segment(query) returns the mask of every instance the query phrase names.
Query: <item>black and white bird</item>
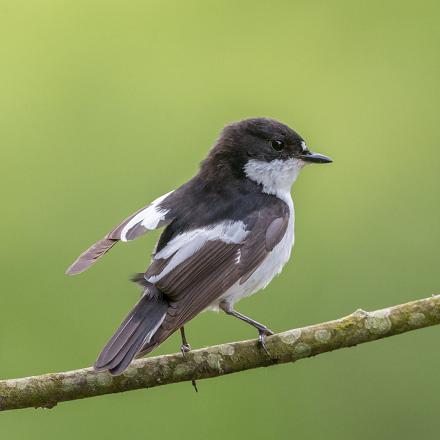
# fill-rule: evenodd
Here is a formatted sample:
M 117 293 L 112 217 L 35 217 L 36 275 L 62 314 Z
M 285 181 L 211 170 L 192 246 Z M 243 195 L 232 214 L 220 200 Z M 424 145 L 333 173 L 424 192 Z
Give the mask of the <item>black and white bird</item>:
M 182 336 L 182 352 L 189 350 L 183 326 L 203 310 L 221 310 L 255 327 L 258 331 L 260 344 L 266 351 L 265 336 L 273 334 L 267 327 L 236 311 L 233 307 L 237 301 L 262 289 L 280 272 L 290 256 L 294 240 L 294 207 L 290 192 L 292 186 L 303 166 L 312 163 L 330 163 L 331 159 L 323 155 L 311 152 L 301 136 L 284 124 L 268 118 L 256 118 L 233 123 L 225 127 L 217 141 L 202 164 L 197 175 L 177 189 L 158 198 L 149 205 L 133 214 L 86 251 L 70 267 L 66 273 L 72 275 L 85 271 L 117 243 L 133 240 L 151 230 L 165 227 L 154 251 L 152 261 L 145 273 L 136 275 L 133 279 L 143 287 L 142 296 L 101 352 L 95 364 L 95 370 L 106 370 L 115 375 L 122 373 L 134 358 L 149 353 L 180 328 Z

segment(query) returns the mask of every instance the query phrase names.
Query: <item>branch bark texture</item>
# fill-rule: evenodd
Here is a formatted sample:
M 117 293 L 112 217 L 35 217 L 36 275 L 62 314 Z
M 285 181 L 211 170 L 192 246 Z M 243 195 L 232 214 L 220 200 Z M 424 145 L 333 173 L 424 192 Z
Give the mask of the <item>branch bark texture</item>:
M 50 408 L 61 402 L 164 385 L 172 383 L 210 378 L 260 367 L 266 367 L 282 363 L 292 362 L 323 353 L 434 325 L 440 324 L 440 294 L 432 297 L 371 312 L 359 310 L 343 318 L 307 327 L 289 330 L 267 338 L 267 345 L 271 358 L 259 347 L 256 340 L 243 341 L 214 346 L 192 351 L 183 357 L 180 353 L 136 360 L 123 375 L 114 377 L 106 372 L 97 373 L 91 368 L 0 381 L 0 411 L 32 407 L 41 407 Z

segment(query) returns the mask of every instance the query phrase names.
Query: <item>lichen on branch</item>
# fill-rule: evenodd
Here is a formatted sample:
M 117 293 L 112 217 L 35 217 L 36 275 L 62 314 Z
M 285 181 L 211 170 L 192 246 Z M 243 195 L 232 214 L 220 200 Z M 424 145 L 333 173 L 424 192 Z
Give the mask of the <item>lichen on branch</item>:
M 294 362 L 301 359 L 327 352 L 434 325 L 440 324 L 440 294 L 432 297 L 371 312 L 359 310 L 343 318 L 298 329 L 294 329 L 268 337 L 267 345 L 271 358 L 260 348 L 256 340 L 243 341 L 214 346 L 192 351 L 183 356 L 181 353 L 136 360 L 121 376 L 112 376 L 107 372 L 96 372 L 91 368 L 0 381 L 0 411 L 32 407 L 40 407 L 51 408 L 60 402 L 164 385 L 178 382 L 205 379 L 238 372 L 254 368 L 271 366 L 281 363 Z

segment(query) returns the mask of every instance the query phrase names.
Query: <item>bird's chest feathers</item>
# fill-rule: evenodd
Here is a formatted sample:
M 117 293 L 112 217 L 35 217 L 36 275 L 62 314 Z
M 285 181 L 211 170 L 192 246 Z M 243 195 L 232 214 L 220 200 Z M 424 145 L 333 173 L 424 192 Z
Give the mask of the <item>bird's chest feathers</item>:
M 245 283 L 246 290 L 254 289 L 249 293 L 244 293 L 245 296 L 255 292 L 257 290 L 265 287 L 272 279 L 276 275 L 281 271 L 284 265 L 289 259 L 294 241 L 294 221 L 295 217 L 293 200 L 290 193 L 292 185 L 295 181 L 299 173 L 304 166 L 303 162 L 295 159 L 288 160 L 274 160 L 270 162 L 266 162 L 255 160 L 249 160 L 245 167 L 245 172 L 247 177 L 261 185 L 263 192 L 274 195 L 286 203 L 289 209 L 289 223 L 285 234 L 282 240 L 278 243 L 249 280 L 249 284 Z
M 238 282 L 231 287 L 222 297 L 211 306 L 212 309 L 216 310 L 220 301 L 224 300 L 232 304 L 244 297 L 249 296 L 266 287 L 275 276 L 280 273 L 283 267 L 289 259 L 294 242 L 294 218 L 295 218 L 293 201 L 289 192 L 278 195 L 289 206 L 289 220 L 287 229 L 284 236 L 281 241 L 277 244 L 251 276 L 242 285 Z
M 285 263 L 289 260 L 292 248 L 294 244 L 294 222 L 295 218 L 294 207 L 292 199 L 289 192 L 288 194 L 288 200 L 283 200 L 289 205 L 289 220 L 287 229 L 285 234 L 282 240 L 275 247 L 272 251 L 268 256 L 268 259 L 272 258 L 275 267 L 273 277 L 280 272 Z
M 283 267 L 289 259 L 294 242 L 294 218 L 295 218 L 293 201 L 289 193 L 284 193 L 282 199 L 285 201 L 289 208 L 289 222 L 284 236 L 281 240 L 267 256 L 260 266 L 248 280 L 249 284 L 247 282 L 243 284 L 246 290 L 252 289 L 252 292 L 247 293 L 247 295 L 267 286 L 274 276 L 280 273 Z
M 258 289 L 263 288 L 268 284 L 275 275 L 279 273 L 284 265 L 289 259 L 292 247 L 294 243 L 294 206 L 290 192 L 293 184 L 297 178 L 299 173 L 304 166 L 303 162 L 296 159 L 282 160 L 274 160 L 270 162 L 266 162 L 252 159 L 245 166 L 245 172 L 248 178 L 260 184 L 263 192 L 274 195 L 286 203 L 289 209 L 289 223 L 284 237 L 266 258 L 261 265 L 259 269 L 255 272 L 256 278 L 259 278 L 259 284 L 256 279 L 254 281 Z

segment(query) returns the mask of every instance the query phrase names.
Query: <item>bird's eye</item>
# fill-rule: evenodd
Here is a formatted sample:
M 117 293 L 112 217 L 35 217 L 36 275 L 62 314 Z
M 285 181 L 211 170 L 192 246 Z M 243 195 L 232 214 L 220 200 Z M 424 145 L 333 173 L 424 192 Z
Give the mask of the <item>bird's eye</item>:
M 283 142 L 279 140 L 273 140 L 272 142 L 271 140 L 271 145 L 274 150 L 278 151 L 282 151 L 284 148 L 284 142 Z

